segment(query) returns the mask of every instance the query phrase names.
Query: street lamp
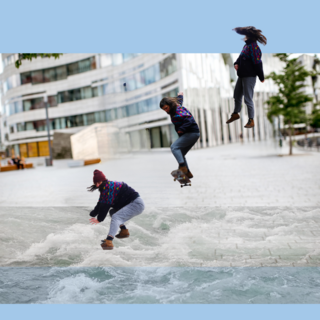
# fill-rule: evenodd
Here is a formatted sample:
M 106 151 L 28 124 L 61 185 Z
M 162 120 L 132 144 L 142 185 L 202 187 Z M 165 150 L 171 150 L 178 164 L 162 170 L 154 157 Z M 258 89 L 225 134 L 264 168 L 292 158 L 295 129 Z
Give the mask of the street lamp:
M 279 145 L 281 148 L 283 144 L 282 141 L 283 143 L 282 138 L 281 128 L 280 121 L 280 116 L 278 116 L 278 124 L 279 138 Z
M 48 114 L 48 108 L 47 95 L 45 95 L 44 98 L 44 103 L 46 112 L 46 116 L 47 134 L 48 138 L 49 152 L 49 159 L 46 159 L 46 166 L 52 166 L 52 151 L 51 147 L 50 132 L 50 126 Z

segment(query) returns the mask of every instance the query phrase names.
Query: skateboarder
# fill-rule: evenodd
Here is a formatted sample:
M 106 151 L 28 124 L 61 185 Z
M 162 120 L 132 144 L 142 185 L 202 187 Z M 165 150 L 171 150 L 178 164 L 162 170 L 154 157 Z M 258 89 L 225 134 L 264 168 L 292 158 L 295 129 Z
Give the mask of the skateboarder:
M 177 98 L 170 98 L 166 97 L 161 100 L 160 104 L 160 108 L 162 109 L 170 115 L 172 123 L 174 124 L 176 132 L 178 133 L 179 137 L 171 146 L 171 150 L 179 165 L 179 170 L 186 174 L 189 179 L 194 177 L 189 169 L 188 164 L 185 157 L 188 152 L 194 145 L 200 136 L 200 132 L 199 128 L 192 115 L 186 108 L 182 106 L 183 100 L 183 92 L 179 92 Z
M 103 240 L 101 246 L 103 250 L 113 250 L 113 240 L 115 236 L 120 239 L 129 237 L 129 230 L 126 228 L 125 223 L 132 218 L 142 213 L 145 207 L 142 199 L 139 194 L 125 183 L 107 180 L 104 174 L 98 170 L 94 170 L 93 185 L 87 189 L 92 192 L 95 190 L 99 189 L 100 193 L 100 197 L 98 202 L 93 211 L 89 212 L 91 217 L 90 222 L 92 224 L 96 224 L 101 223 L 105 218 L 109 211 L 110 212 L 111 220 L 109 232 L 107 238 Z M 116 234 L 120 226 L 120 231 L 116 236 Z
M 262 54 L 257 42 L 259 42 L 266 45 L 267 41 L 266 37 L 262 35 L 262 31 L 252 27 L 239 27 L 234 29 L 238 34 L 245 35 L 244 41 L 246 43 L 238 58 L 234 64 L 234 67 L 237 72 L 238 77 L 234 92 L 235 108 L 230 118 L 226 123 L 228 124 L 240 118 L 239 114 L 241 110 L 243 96 L 248 109 L 248 114 L 249 118 L 248 123 L 243 127 L 248 128 L 254 128 L 254 105 L 253 101 L 254 89 L 256 82 L 256 76 L 258 76 L 261 82 L 264 83 L 264 76 L 262 60 L 261 61 Z

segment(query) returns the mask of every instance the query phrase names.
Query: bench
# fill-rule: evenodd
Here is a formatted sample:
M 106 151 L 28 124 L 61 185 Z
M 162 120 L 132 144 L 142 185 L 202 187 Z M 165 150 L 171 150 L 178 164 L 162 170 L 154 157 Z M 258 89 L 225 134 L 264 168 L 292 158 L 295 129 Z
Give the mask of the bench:
M 84 160 L 84 166 L 94 164 L 100 163 L 101 161 L 101 159 L 97 158 L 98 159 Z
M 9 171 L 18 170 L 16 165 L 7 165 L 5 166 L 0 166 L 0 172 L 4 172 Z M 32 163 L 28 163 L 26 164 L 25 164 L 24 168 L 26 169 L 33 168 L 33 164 Z

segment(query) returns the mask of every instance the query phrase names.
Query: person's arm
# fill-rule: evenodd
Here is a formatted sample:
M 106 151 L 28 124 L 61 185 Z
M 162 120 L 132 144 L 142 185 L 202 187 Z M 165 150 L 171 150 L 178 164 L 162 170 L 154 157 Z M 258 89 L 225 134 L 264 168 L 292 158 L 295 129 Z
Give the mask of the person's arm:
M 100 205 L 99 212 L 97 218 L 98 221 L 101 222 L 104 220 L 108 213 L 111 207 L 111 205 L 106 203 L 101 203 Z
M 109 210 L 111 207 L 111 205 L 106 203 L 99 203 L 99 206 L 97 212 L 96 218 L 94 217 L 90 219 L 89 219 L 91 224 L 96 224 L 100 223 L 104 220 L 107 215 Z M 91 216 L 91 213 L 90 214 Z
M 264 76 L 262 60 L 261 61 L 262 54 L 260 49 L 258 45 L 254 45 L 254 43 L 252 43 L 249 47 L 253 63 L 257 74 L 261 82 L 264 82 Z
M 95 207 L 90 213 L 89 215 L 92 217 L 96 217 L 98 215 L 100 203 L 98 202 Z
M 94 218 L 89 219 L 91 224 L 97 224 L 103 221 L 105 218 L 111 206 L 111 204 L 108 204 L 103 202 L 102 203 L 104 194 L 102 193 L 101 192 L 99 199 L 99 200 L 96 206 L 92 212 L 89 214 Z
M 240 56 L 239 54 L 239 56 L 235 62 L 234 61 L 234 66 L 236 70 L 239 68 L 235 66 L 239 66 Z
M 177 98 L 178 102 L 182 107 L 183 101 L 183 92 L 179 92 Z

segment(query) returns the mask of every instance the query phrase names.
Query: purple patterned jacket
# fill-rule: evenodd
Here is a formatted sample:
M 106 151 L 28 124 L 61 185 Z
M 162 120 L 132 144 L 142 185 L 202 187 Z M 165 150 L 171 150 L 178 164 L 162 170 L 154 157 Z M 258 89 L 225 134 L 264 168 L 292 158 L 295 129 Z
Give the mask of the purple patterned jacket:
M 184 133 L 194 132 L 195 133 L 200 133 L 199 128 L 192 115 L 186 108 L 182 106 L 183 101 L 183 97 L 184 96 L 180 95 L 177 97 L 179 104 L 180 102 L 180 106 L 177 106 L 176 111 L 172 116 L 171 114 L 171 120 L 175 127 L 176 132 L 181 131 Z
M 238 66 L 237 74 L 239 78 L 250 77 L 254 77 L 258 76 L 261 82 L 264 80 L 264 76 L 262 60 L 262 53 L 256 41 L 250 40 L 250 39 L 245 41 L 246 43 L 238 58 L 234 64 L 237 64 Z
M 133 189 L 123 182 L 119 182 L 106 180 L 99 186 L 100 196 L 99 200 L 93 211 L 90 212 L 90 216 L 95 217 L 97 216 L 97 221 L 102 222 L 105 218 L 109 210 L 111 216 L 119 210 L 127 205 L 134 200 L 139 197 L 139 194 Z M 109 209 L 112 207 L 112 210 Z

